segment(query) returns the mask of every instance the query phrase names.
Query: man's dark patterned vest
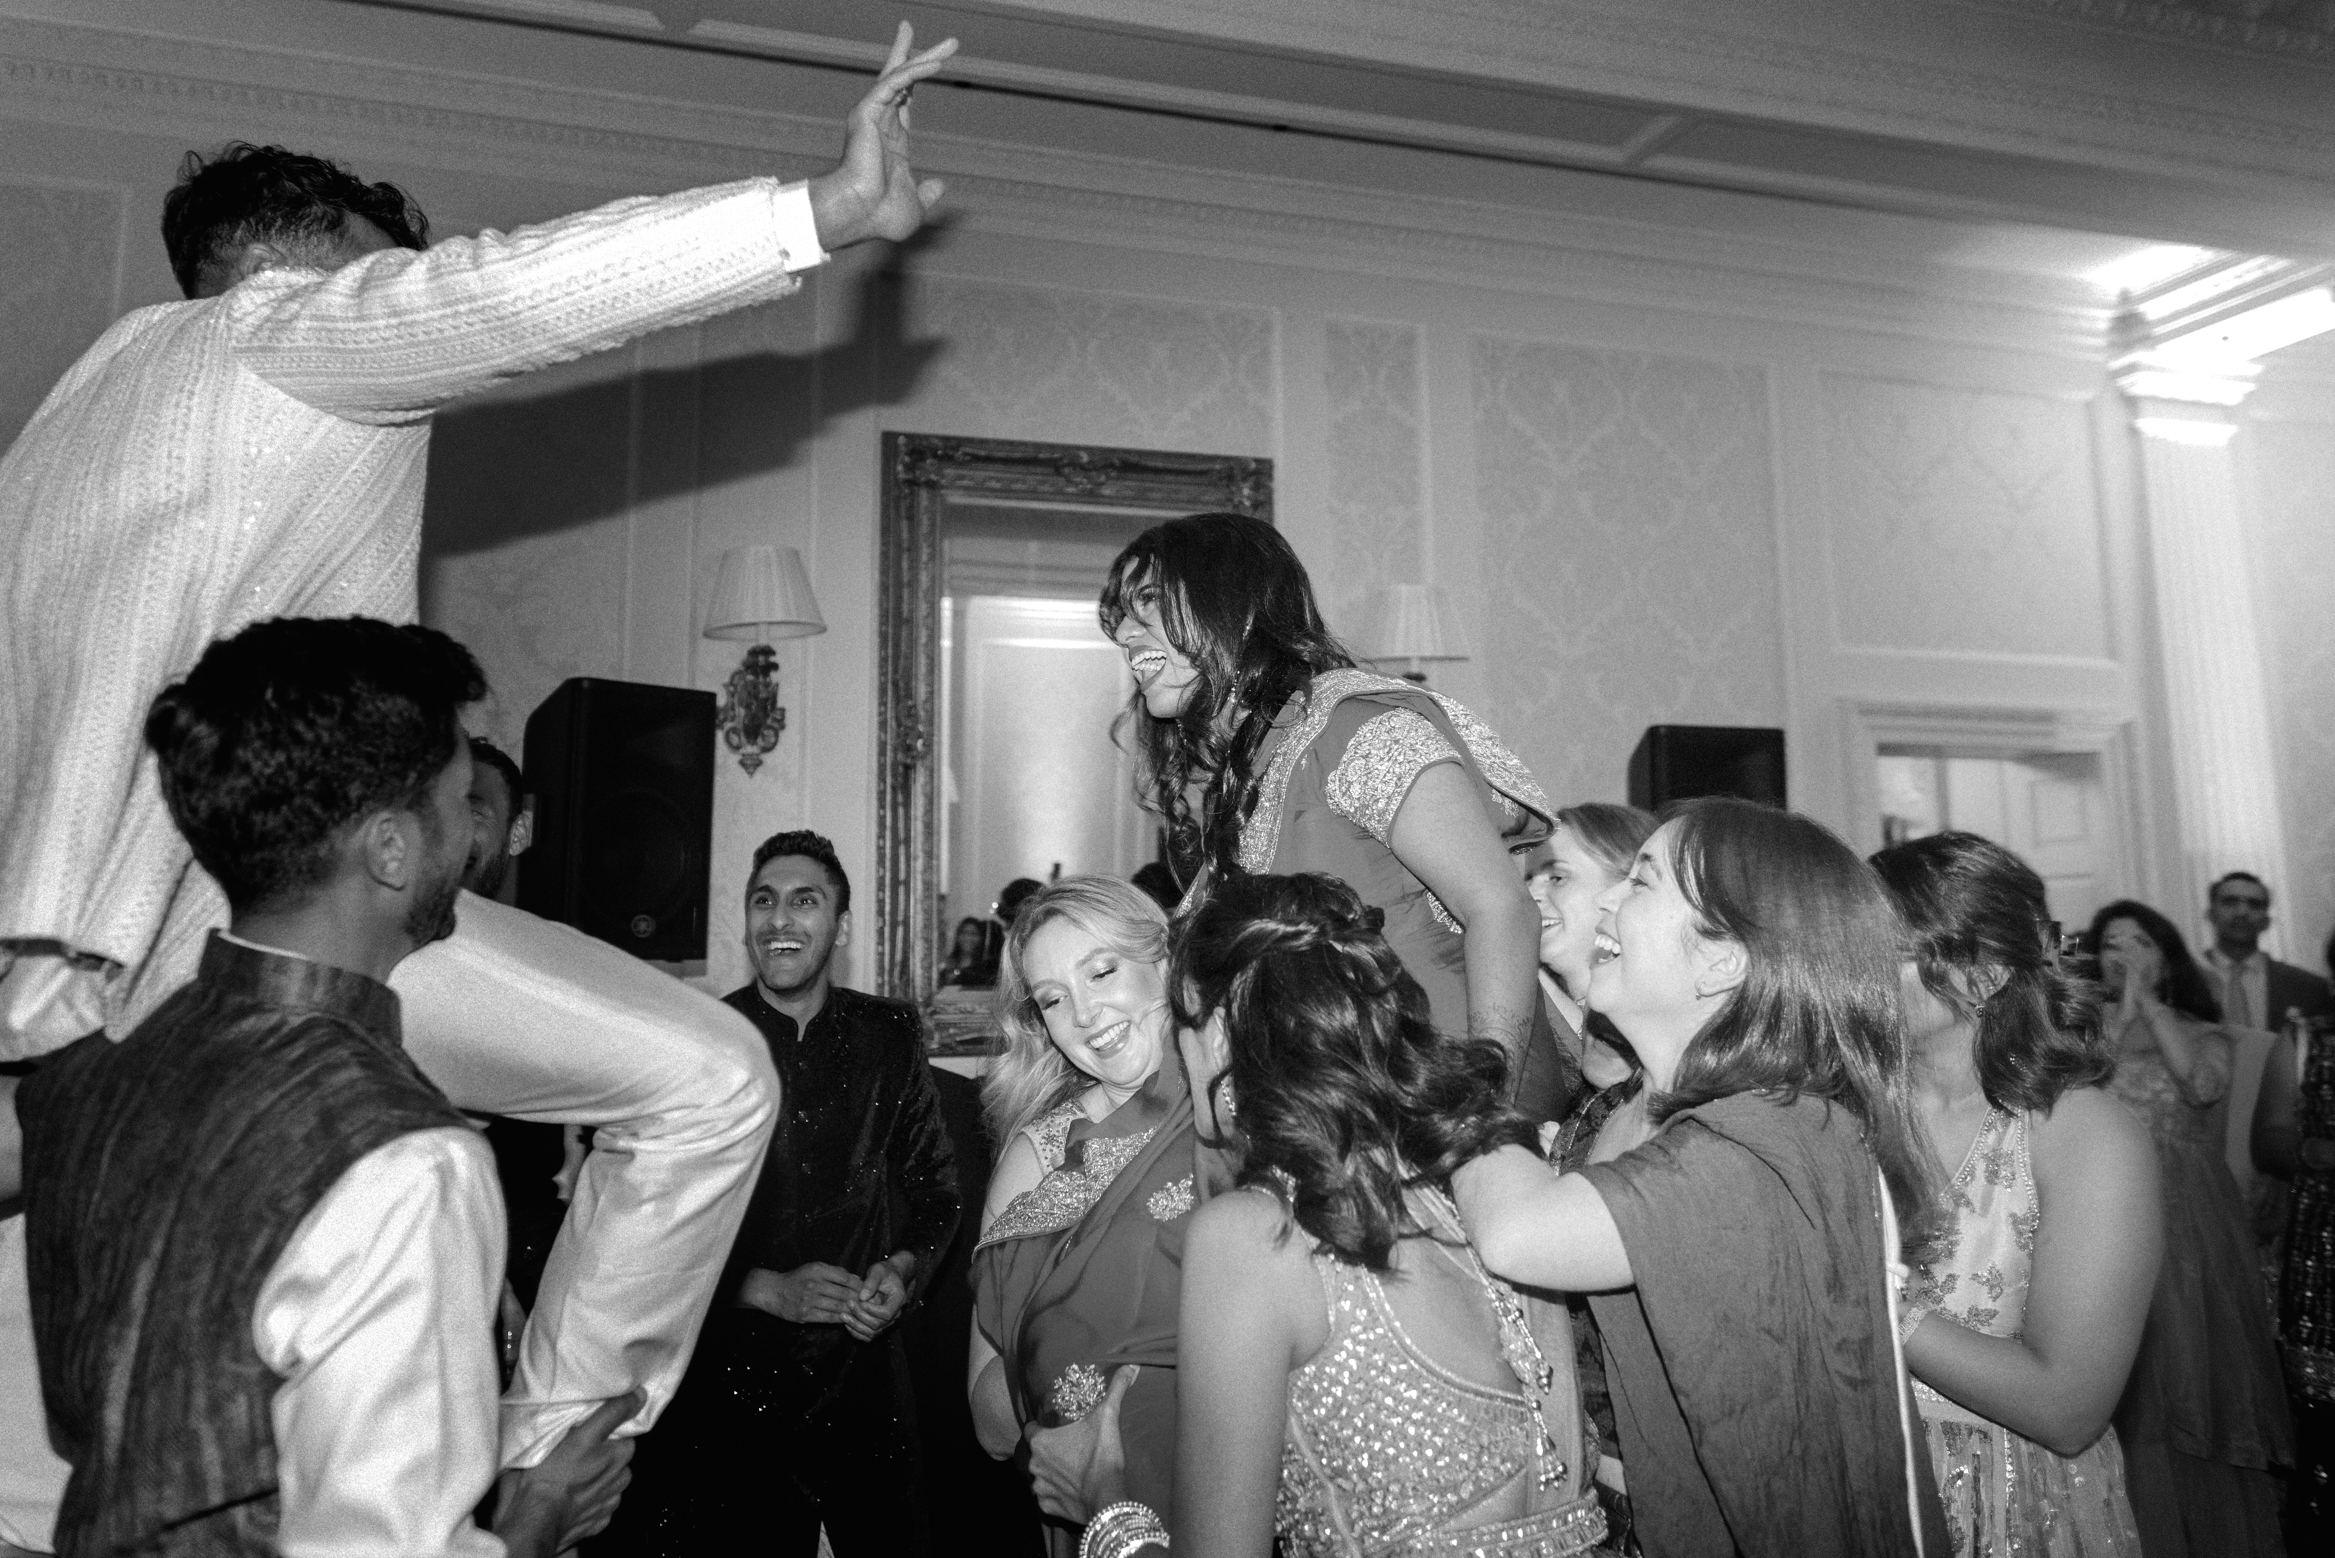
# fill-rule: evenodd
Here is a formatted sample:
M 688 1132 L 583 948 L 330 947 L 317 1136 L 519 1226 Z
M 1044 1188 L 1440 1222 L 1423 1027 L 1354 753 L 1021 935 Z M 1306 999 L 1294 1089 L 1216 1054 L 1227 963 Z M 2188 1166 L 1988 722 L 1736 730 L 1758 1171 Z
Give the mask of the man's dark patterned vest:
M 212 938 L 199 975 L 119 1045 L 95 1035 L 47 1060 L 21 1086 L 30 1293 L 44 1402 L 55 1447 L 72 1465 L 54 1542 L 60 1558 L 257 1558 L 275 1553 L 279 1502 L 270 1401 L 283 1381 L 260 1360 L 251 1335 L 261 1285 L 303 1218 L 358 1158 L 405 1133 L 466 1123 L 400 1048 L 396 996 L 377 982 L 347 971 Z

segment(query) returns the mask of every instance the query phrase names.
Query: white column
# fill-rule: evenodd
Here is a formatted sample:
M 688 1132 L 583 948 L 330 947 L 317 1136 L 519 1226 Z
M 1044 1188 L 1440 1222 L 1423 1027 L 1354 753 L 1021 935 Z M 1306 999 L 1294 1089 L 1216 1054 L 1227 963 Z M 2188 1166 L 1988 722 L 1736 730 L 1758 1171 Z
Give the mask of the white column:
M 2239 431 L 2233 408 L 2251 386 L 2250 377 L 2206 379 L 2198 399 L 2168 400 L 2132 392 L 2172 388 L 2160 374 L 2141 382 L 2125 379 L 2141 449 L 2147 527 L 2154 577 L 2187 901 L 2160 906 L 2185 923 L 2208 883 L 2226 870 L 2249 869 L 2280 885 L 2288 881 L 2270 715 L 2230 439 Z

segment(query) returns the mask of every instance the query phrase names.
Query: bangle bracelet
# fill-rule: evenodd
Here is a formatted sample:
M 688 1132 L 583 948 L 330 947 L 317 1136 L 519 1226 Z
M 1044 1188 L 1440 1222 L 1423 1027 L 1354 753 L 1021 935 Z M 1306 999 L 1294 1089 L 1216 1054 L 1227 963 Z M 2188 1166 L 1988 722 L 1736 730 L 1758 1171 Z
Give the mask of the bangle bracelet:
M 1912 1336 L 1922 1323 L 1934 1310 L 1934 1305 L 1908 1306 L 1899 1317 L 1898 1328 L 1899 1342 L 1901 1346 L 1909 1342 Z
M 1088 1524 L 1080 1544 L 1078 1558 L 1127 1558 L 1145 1545 L 1169 1546 L 1169 1534 L 1156 1513 L 1140 1501 L 1126 1500 L 1111 1505 L 1098 1512 Z

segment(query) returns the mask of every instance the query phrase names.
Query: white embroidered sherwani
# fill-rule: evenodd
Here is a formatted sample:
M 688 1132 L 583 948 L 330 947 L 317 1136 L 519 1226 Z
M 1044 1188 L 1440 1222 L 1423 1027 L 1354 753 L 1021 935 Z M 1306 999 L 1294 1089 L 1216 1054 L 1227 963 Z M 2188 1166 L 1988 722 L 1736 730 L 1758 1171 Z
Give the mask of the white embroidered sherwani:
M 792 273 L 824 259 L 802 186 L 756 180 L 653 199 L 628 200 L 536 227 L 372 255 L 335 272 L 268 270 L 219 297 L 140 309 L 114 325 L 60 381 L 0 463 L 0 1060 L 43 1054 L 102 1024 L 120 1034 L 194 971 L 206 929 L 225 924 L 225 901 L 170 824 L 140 732 L 148 703 L 214 639 L 280 614 L 413 620 L 430 414 L 450 400 L 527 371 L 794 291 Z M 596 1399 L 647 1386 L 646 1424 L 670 1397 L 753 1184 L 775 1105 L 776 1082 L 758 1034 L 732 1011 L 596 941 L 465 894 L 456 937 L 409 958 L 396 975 L 412 1056 L 462 1108 L 600 1126 L 548 1271 L 503 1415 L 505 1461 L 532 1464 Z M 64 1468 L 46 1453 L 24 1315 L 22 1239 L 0 1223 L 0 1540 L 43 1548 Z

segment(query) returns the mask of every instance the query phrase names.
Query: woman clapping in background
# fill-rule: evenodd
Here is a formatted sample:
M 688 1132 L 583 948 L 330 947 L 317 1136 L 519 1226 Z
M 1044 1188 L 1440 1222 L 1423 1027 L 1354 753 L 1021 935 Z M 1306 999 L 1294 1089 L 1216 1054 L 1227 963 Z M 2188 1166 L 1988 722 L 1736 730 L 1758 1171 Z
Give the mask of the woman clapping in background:
M 2156 1143 L 2164 1213 L 2164 1255 L 2138 1359 L 2114 1420 L 2127 1460 L 2129 1488 L 2148 1558 L 2229 1557 L 2282 1553 L 2276 1469 L 2292 1462 L 2291 1430 L 2249 1216 L 2209 1112 L 2230 1086 L 2232 1041 L 2215 1027 L 2220 1005 L 2176 928 L 2153 908 L 2125 899 L 2100 909 L 2084 939 L 2112 1002 L 2104 1023 L 2117 1060 L 2111 1090 L 2139 1115 Z

